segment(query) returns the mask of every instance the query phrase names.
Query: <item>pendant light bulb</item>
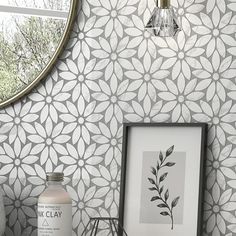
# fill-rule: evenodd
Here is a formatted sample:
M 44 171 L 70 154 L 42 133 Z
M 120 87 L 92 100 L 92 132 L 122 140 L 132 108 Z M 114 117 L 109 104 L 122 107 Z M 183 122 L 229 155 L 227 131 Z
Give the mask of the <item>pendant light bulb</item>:
M 153 35 L 155 36 L 166 37 L 174 37 L 181 29 L 178 21 L 174 11 L 170 4 L 170 0 L 160 0 L 159 6 L 158 7 L 158 2 L 152 13 L 151 17 L 148 22 L 145 28 L 148 31 Z

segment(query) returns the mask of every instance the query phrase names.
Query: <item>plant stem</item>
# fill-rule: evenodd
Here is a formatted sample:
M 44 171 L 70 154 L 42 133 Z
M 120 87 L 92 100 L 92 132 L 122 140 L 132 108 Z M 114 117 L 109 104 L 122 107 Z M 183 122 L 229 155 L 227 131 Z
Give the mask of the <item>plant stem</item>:
M 172 210 L 170 211 L 171 215 L 171 230 L 173 230 L 173 215 Z
M 165 167 L 163 165 L 166 160 L 168 156 L 164 156 L 166 157 L 161 161 L 160 165 L 159 170 L 163 167 Z M 157 171 L 158 173 L 158 170 Z
M 171 228 L 173 231 L 173 215 L 172 210 L 169 206 L 167 202 L 163 199 L 159 191 L 157 190 L 155 191 L 157 191 L 161 201 L 166 205 L 168 210 L 169 210 L 171 221 Z M 159 189 L 157 185 L 158 184 L 155 184 L 157 188 L 158 189 Z
M 173 208 L 168 205 L 167 201 L 168 197 L 169 196 L 165 197 L 165 193 L 164 196 L 164 198 L 161 195 L 161 190 L 160 192 L 161 187 L 160 186 L 160 182 L 161 182 L 159 178 L 159 173 L 162 167 L 163 168 L 165 166 L 164 164 L 169 155 L 167 157 L 167 154 L 163 160 L 160 159 L 160 164 L 159 166 L 159 161 L 157 161 L 156 173 L 154 174 L 154 171 L 153 174 L 155 175 L 154 185 L 155 185 L 157 193 L 158 193 L 159 200 L 163 202 L 165 206 L 168 210 L 170 212 L 167 212 L 169 216 L 171 219 L 171 230 L 173 230 L 173 225 L 174 221 L 173 216 L 173 211 L 172 213 Z M 166 201 L 165 198 L 166 198 L 167 198 Z M 168 192 L 168 189 L 167 190 Z
M 156 181 L 155 185 L 157 189 L 157 191 L 161 201 L 166 205 L 168 210 L 169 210 L 171 221 L 171 228 L 173 231 L 173 215 L 172 210 L 169 206 L 167 202 L 162 198 L 159 187 L 158 188 L 158 184 L 160 187 L 160 182 L 158 180 L 158 173 L 162 167 L 164 167 L 163 165 L 166 160 L 168 156 L 164 156 L 166 157 L 161 161 L 159 169 L 157 169 L 156 177 Z

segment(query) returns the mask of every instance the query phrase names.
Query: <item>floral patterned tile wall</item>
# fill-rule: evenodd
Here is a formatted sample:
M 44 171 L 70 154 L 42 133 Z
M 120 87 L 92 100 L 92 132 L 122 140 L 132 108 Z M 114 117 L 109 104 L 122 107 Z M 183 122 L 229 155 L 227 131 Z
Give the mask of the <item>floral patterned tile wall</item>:
M 225 235 L 230 236 L 236 234 L 236 194 L 234 190 L 236 186 L 236 129 L 235 125 L 236 119 L 236 42 L 235 38 L 236 28 L 236 4 L 234 0 L 172 0 L 172 4 L 176 10 L 183 29 L 176 38 L 162 38 L 152 37 L 143 29 L 154 7 L 154 1 L 144 0 L 82 0 L 80 4 L 77 19 L 67 47 L 51 74 L 30 94 L 20 101 L 0 111 L 0 183 L 5 196 L 6 213 L 8 218 L 6 236 L 36 235 L 36 217 L 35 206 L 37 198 L 44 189 L 45 172 L 63 171 L 66 177 L 67 189 L 73 198 L 73 225 L 74 235 L 80 235 L 90 216 L 117 216 L 118 212 L 122 140 L 122 122 L 209 122 L 208 152 L 205 182 L 205 205 L 203 231 L 205 235 Z

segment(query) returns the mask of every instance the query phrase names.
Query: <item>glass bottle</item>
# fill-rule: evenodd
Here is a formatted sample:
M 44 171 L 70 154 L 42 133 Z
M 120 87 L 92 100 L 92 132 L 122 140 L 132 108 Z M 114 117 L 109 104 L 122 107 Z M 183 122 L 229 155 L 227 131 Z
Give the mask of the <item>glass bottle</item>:
M 69 195 L 65 190 L 62 185 L 64 177 L 64 173 L 53 172 L 55 173 L 47 173 L 47 187 L 43 193 L 39 196 L 38 203 L 38 236 L 72 236 L 72 201 Z

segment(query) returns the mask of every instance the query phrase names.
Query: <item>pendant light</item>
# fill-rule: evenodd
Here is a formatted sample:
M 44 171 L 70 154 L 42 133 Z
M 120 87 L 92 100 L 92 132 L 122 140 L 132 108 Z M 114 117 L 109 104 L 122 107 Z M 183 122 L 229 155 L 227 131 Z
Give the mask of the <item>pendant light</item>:
M 157 0 L 156 5 L 153 12 L 151 17 L 148 22 L 145 28 L 148 31 L 153 35 L 155 36 L 166 37 L 174 37 L 181 29 L 178 22 L 177 18 L 173 9 L 170 5 L 170 0 L 160 0 L 160 8 L 158 5 L 158 0 Z

